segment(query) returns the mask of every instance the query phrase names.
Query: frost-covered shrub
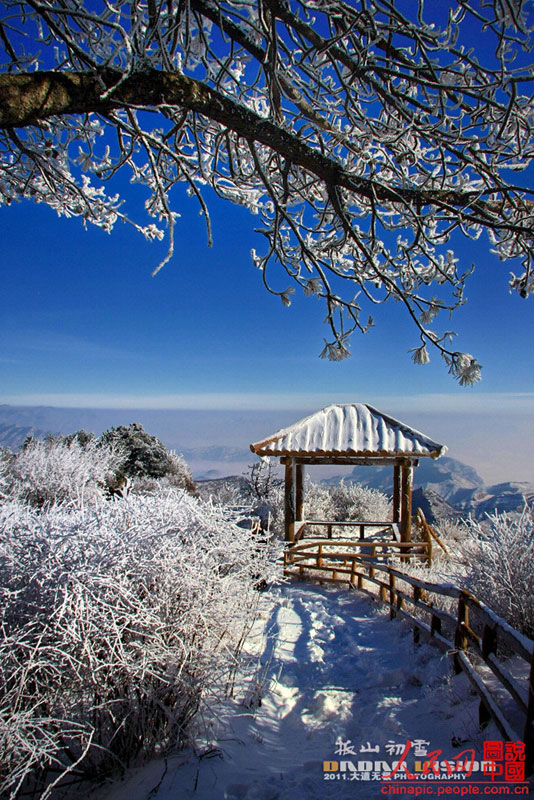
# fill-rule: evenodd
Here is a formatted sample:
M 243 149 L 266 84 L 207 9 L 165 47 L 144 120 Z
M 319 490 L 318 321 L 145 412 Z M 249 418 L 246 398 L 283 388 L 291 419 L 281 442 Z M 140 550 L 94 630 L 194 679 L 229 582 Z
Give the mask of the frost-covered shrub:
M 8 450 L 6 448 L 0 447 L 0 501 L 7 499 L 10 485 L 9 470 L 10 464 L 13 458 L 13 454 Z
M 252 505 L 252 497 L 250 493 L 248 482 L 244 477 L 238 477 L 232 476 L 224 479 L 216 479 L 204 481 L 198 481 L 196 485 L 198 494 L 202 499 L 209 500 L 215 504 L 222 505 L 237 506 Z
M 146 475 L 139 475 L 131 479 L 126 476 L 121 491 L 125 490 L 130 493 L 143 494 L 157 494 L 163 490 L 174 488 L 184 489 L 192 494 L 198 495 L 195 483 L 189 466 L 183 457 L 177 454 L 173 451 L 168 451 L 168 463 L 169 471 L 162 477 L 153 477 Z
M 168 481 L 170 485 L 176 488 L 182 488 L 194 493 L 196 489 L 190 467 L 182 455 L 172 451 L 168 451 L 168 469 L 165 477 Z
M 527 509 L 519 516 L 506 513 L 497 513 L 488 516 L 488 521 L 484 523 L 470 519 L 467 525 L 467 535 L 462 544 L 455 577 L 462 584 L 517 629 L 534 638 L 534 521 L 532 511 Z
M 306 487 L 303 513 L 306 519 L 320 519 L 338 521 L 345 521 L 356 520 L 360 521 L 371 520 L 384 521 L 391 518 L 391 508 L 389 500 L 386 495 L 377 490 L 366 487 L 356 483 L 346 483 L 342 480 L 338 485 L 330 487 L 320 484 L 308 483 Z
M 259 504 L 271 503 L 274 496 L 278 496 L 275 490 L 283 488 L 284 482 L 277 471 L 272 458 L 268 457 L 264 457 L 250 466 L 246 480 L 248 494 L 253 501 Z
M 166 477 L 178 488 L 183 488 L 191 492 L 195 492 L 195 485 L 189 467 L 182 456 L 167 450 L 161 441 L 154 436 L 146 432 L 140 424 L 134 423 L 127 426 L 121 426 L 107 430 L 100 437 L 99 443 L 117 448 L 123 453 L 123 457 L 119 472 L 119 486 L 122 479 L 126 478 L 134 481 L 144 478 L 158 479 Z
M 167 748 L 184 744 L 190 722 L 200 707 L 208 707 L 224 686 L 230 668 L 234 667 L 242 636 L 253 616 L 259 580 L 272 578 L 268 546 L 251 538 L 250 532 L 237 526 L 231 513 L 199 501 L 183 491 L 175 490 L 152 497 L 131 495 L 115 502 L 81 508 L 58 506 L 37 511 L 13 502 L 0 506 L 0 758 L 0 795 L 15 798 L 18 792 L 37 786 L 37 796 L 48 797 L 51 780 L 70 772 L 69 779 L 106 774 Z
M 391 519 L 391 505 L 387 496 L 380 491 L 357 484 L 341 482 L 336 486 L 329 486 L 309 481 L 305 481 L 303 515 L 305 519 L 344 521 L 354 520 L 359 521 L 385 521 Z M 271 512 L 272 530 L 279 535 L 283 535 L 284 525 L 284 485 L 274 484 L 269 493 L 268 503 Z M 316 527 L 314 533 L 321 532 L 321 528 Z
M 468 535 L 468 526 L 464 520 L 457 520 L 449 518 L 444 518 L 432 524 L 432 527 L 441 540 L 442 540 L 447 548 L 451 549 L 455 549 L 459 543 L 462 543 Z M 440 546 L 436 545 L 437 549 Z
M 100 501 L 105 495 L 106 484 L 113 479 L 121 459 L 120 449 L 99 445 L 94 439 L 82 445 L 75 437 L 71 441 L 50 438 L 44 441 L 33 439 L 28 440 L 25 445 L 11 460 L 8 466 L 8 495 L 13 499 L 17 499 L 38 508 L 67 502 L 92 503 Z

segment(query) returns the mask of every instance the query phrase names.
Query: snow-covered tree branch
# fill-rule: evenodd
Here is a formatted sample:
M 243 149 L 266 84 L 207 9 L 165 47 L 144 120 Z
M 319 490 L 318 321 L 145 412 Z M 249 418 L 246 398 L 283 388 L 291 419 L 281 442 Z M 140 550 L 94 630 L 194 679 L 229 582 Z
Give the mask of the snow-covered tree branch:
M 517 183 L 512 176 L 529 168 L 534 153 L 531 46 L 534 20 L 528 20 L 529 4 L 523 1 L 445 2 L 435 20 L 423 0 L 359 0 L 350 4 L 334 0 L 186 0 L 155 0 L 91 4 L 78 0 L 6 0 L 0 26 L 3 73 L 0 78 L 0 196 L 5 204 L 24 196 L 50 205 L 61 214 L 79 216 L 110 231 L 119 218 L 130 222 L 148 239 L 168 238 L 168 253 L 155 272 L 172 257 L 177 215 L 170 190 L 183 183 L 206 217 L 208 242 L 212 236 L 209 214 L 210 190 L 257 213 L 265 247 L 251 253 L 267 288 L 289 306 L 296 287 L 323 300 L 330 334 L 321 355 L 337 361 L 347 356 L 350 334 L 374 324 L 361 307 L 400 300 L 417 327 L 420 342 L 412 354 L 416 364 L 429 361 L 428 344 L 437 348 L 460 383 L 476 382 L 481 372 L 476 359 L 451 347 L 452 332 L 430 329 L 438 312 L 452 310 L 464 302 L 464 283 L 471 270 L 453 251 L 457 233 L 476 240 L 484 230 L 495 253 L 518 264 L 509 285 L 524 298 L 532 292 L 533 207 L 528 175 Z M 149 190 L 146 209 L 156 222 L 129 215 L 113 184 L 115 173 L 124 169 Z M 479 55 L 471 49 L 475 37 L 481 44 Z

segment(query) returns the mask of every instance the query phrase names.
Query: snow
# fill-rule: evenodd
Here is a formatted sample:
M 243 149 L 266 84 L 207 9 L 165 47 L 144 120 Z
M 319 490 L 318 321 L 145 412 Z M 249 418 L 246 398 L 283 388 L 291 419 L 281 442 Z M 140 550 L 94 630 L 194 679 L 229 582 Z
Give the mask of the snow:
M 364 403 L 331 405 L 280 431 L 262 441 L 251 445 L 251 449 L 259 455 L 308 454 L 333 453 L 345 455 L 385 454 L 389 456 L 413 455 L 438 457 L 448 451 L 445 446 L 437 443 L 418 431 L 366 404 Z
M 449 759 L 470 747 L 480 759 L 484 739 L 501 739 L 493 723 L 481 734 L 478 727 L 478 698 L 471 691 L 464 675 L 452 676 L 451 659 L 429 644 L 414 645 L 411 629 L 398 620 L 392 620 L 377 605 L 353 591 L 296 582 L 276 587 L 263 595 L 259 615 L 246 644 L 247 661 L 236 680 L 234 697 L 224 702 L 212 719 L 203 721 L 209 730 L 191 749 L 141 767 L 97 796 L 101 800 L 292 800 L 318 800 L 326 797 L 379 798 L 383 784 L 368 771 L 370 762 L 385 761 L 389 770 L 408 740 L 414 744 L 406 763 L 413 766 L 417 748 L 428 753 L 439 749 Z M 360 777 L 357 781 L 339 779 L 323 772 L 323 761 L 351 759 Z M 369 763 L 358 772 L 361 760 Z

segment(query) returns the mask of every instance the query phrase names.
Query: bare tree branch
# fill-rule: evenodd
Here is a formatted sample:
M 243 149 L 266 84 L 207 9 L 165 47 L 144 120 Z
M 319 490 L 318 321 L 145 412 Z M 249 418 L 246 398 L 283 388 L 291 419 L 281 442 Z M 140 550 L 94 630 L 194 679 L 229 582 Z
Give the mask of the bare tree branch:
M 534 153 L 533 69 L 528 56 L 532 33 L 528 2 L 503 3 L 494 0 L 477 9 L 462 0 L 441 9 L 441 25 L 431 18 L 423 0 L 413 7 L 398 0 L 370 0 L 348 3 L 337 0 L 201 0 L 107 4 L 99 15 L 81 0 L 7 0 L 0 24 L 0 49 L 5 51 L 6 70 L 0 76 L 0 196 L 6 204 L 19 197 L 30 197 L 110 230 L 117 219 L 129 220 L 148 240 L 165 236 L 157 220 L 167 223 L 169 249 L 160 266 L 172 257 L 176 216 L 169 193 L 182 182 L 199 202 L 211 238 L 206 187 L 259 215 L 267 247 L 265 255 L 251 254 L 267 288 L 289 306 L 294 285 L 323 299 L 332 336 L 321 354 L 337 360 L 347 355 L 350 332 L 369 328 L 360 318 L 362 300 L 378 306 L 390 299 L 403 302 L 422 340 L 413 357 L 418 364 L 428 361 L 427 344 L 435 345 L 460 383 L 476 381 L 481 371 L 474 357 L 449 348 L 452 332 L 429 329 L 439 311 L 452 310 L 464 302 L 464 283 L 472 268 L 462 267 L 448 243 L 456 232 L 475 239 L 485 230 L 498 257 L 520 263 L 518 275 L 512 274 L 509 287 L 525 297 L 533 292 L 534 210 L 530 180 L 513 182 L 509 176 L 530 167 Z M 118 170 L 126 169 L 151 192 L 145 208 L 157 222 L 145 225 L 128 216 L 120 196 L 106 192 Z M 484 41 L 484 60 L 471 49 L 473 37 Z M 288 275 L 290 287 L 280 281 L 280 267 Z

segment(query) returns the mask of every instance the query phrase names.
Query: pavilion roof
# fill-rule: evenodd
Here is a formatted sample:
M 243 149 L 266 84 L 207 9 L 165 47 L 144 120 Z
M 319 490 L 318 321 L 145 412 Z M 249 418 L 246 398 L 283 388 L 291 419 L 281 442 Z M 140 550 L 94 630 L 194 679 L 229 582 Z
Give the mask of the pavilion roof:
M 250 445 L 251 450 L 260 456 L 267 456 L 354 457 L 376 456 L 396 458 L 405 457 L 439 457 L 447 451 L 447 447 L 432 440 L 420 432 L 367 404 L 356 403 L 331 405 L 260 441 Z

